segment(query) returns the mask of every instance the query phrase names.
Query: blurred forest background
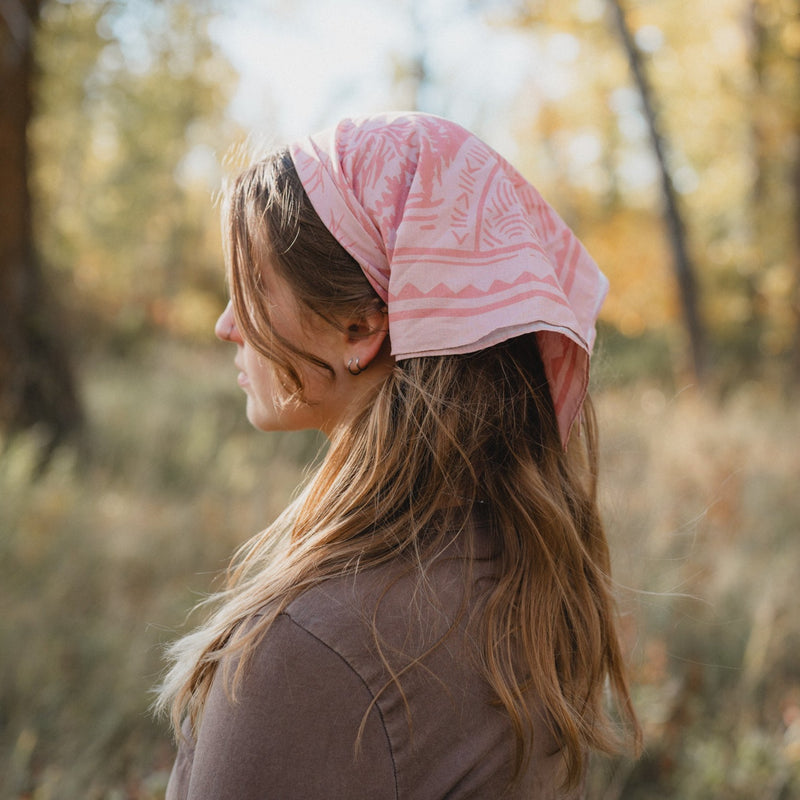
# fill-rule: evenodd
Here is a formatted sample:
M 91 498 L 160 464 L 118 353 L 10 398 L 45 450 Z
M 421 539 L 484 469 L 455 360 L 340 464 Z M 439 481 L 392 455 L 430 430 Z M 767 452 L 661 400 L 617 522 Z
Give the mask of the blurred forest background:
M 161 666 L 161 646 L 183 630 L 187 610 L 210 588 L 234 547 L 271 520 L 289 498 L 322 443 L 314 435 L 259 435 L 247 428 L 229 350 L 213 340 L 213 322 L 225 302 L 216 196 L 223 177 L 242 157 L 224 155 L 254 129 L 273 141 L 330 123 L 344 113 L 410 106 L 452 117 L 475 130 L 518 165 L 579 233 L 612 282 L 602 317 L 594 389 L 601 422 L 603 499 L 646 749 L 641 761 L 597 761 L 589 775 L 591 799 L 774 800 L 800 799 L 800 414 L 800 0 L 377 0 L 373 2 L 170 0 L 0 0 L 0 682 L 0 798 L 162 798 L 174 751 L 166 727 L 147 711 Z M 333 18 L 372 45 L 370 60 L 350 46 L 308 81 L 316 86 L 346 58 L 352 71 L 334 91 L 312 97 L 303 89 L 314 49 L 341 37 Z M 238 87 L 242 62 L 235 36 L 256 9 L 264 42 L 258 97 L 248 100 Z M 265 66 L 282 33 L 299 43 L 280 73 Z M 377 46 L 370 18 L 404 35 Z M 367 98 L 358 89 L 378 73 L 385 77 Z

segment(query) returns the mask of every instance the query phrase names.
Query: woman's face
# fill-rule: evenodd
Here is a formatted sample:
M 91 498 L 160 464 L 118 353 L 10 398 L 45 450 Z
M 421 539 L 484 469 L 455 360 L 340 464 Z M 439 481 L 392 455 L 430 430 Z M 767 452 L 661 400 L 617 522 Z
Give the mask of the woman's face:
M 292 389 L 283 384 L 280 372 L 271 361 L 262 355 L 243 339 L 236 325 L 232 302 L 228 304 L 216 322 L 215 331 L 218 338 L 238 346 L 234 364 L 239 370 L 238 383 L 247 395 L 246 415 L 253 426 L 264 431 L 318 429 L 329 435 L 341 423 L 364 392 L 387 376 L 394 362 L 383 348 L 372 357 L 369 353 L 362 355 L 364 337 L 352 338 L 347 330 L 340 330 L 302 310 L 285 282 L 277 277 L 272 270 L 265 270 L 265 289 L 269 297 L 271 323 L 278 334 L 300 350 L 310 353 L 331 365 L 335 375 L 298 357 L 295 367 L 303 381 L 302 399 L 292 395 Z M 371 372 L 353 376 L 347 369 L 347 363 L 357 357 L 362 365 L 371 363 Z M 378 330 L 374 333 L 381 341 L 371 343 L 380 347 L 387 332 Z

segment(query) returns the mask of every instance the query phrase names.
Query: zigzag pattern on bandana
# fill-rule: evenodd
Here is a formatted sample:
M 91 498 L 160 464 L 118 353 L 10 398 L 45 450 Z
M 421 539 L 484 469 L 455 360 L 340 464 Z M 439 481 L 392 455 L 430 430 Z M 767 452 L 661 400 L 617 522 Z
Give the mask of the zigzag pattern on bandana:
M 524 177 L 489 146 L 457 124 L 425 113 L 394 113 L 342 120 L 335 128 L 305 138 L 289 146 L 293 160 L 310 201 L 328 229 L 362 267 L 367 278 L 387 306 L 392 354 L 398 359 L 472 352 L 529 332 L 536 332 L 564 446 L 585 398 L 597 314 L 607 292 L 608 282 L 576 236 Z

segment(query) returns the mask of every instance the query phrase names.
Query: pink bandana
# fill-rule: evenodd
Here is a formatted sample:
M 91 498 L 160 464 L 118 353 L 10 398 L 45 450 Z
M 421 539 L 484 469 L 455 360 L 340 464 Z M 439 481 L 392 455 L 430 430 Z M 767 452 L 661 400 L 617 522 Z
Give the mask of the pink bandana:
M 503 158 L 467 130 L 444 119 L 420 113 L 398 113 L 343 120 L 335 128 L 300 140 L 289 146 L 293 161 L 312 205 L 330 231 L 361 266 L 370 283 L 387 306 L 392 353 L 396 359 L 473 352 L 529 332 L 536 332 L 564 446 L 581 408 L 588 384 L 589 358 L 595 336 L 595 320 L 608 288 L 608 281 L 568 227 L 527 181 Z

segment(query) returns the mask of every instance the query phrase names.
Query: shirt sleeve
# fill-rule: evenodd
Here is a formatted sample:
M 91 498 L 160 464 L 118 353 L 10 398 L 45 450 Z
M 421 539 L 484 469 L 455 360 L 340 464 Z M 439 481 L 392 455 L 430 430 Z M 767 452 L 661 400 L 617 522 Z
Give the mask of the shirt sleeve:
M 359 750 L 355 749 L 357 732 L 373 696 L 361 678 L 338 653 L 283 614 L 274 621 L 246 670 L 233 703 L 225 693 L 220 673 L 213 683 L 205 708 L 195 748 L 186 800 L 314 800 L 318 798 L 368 797 L 380 800 L 397 798 L 395 769 L 390 743 L 378 708 L 374 705 L 368 716 Z

